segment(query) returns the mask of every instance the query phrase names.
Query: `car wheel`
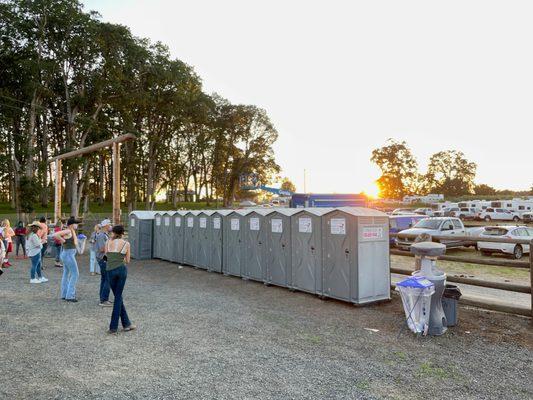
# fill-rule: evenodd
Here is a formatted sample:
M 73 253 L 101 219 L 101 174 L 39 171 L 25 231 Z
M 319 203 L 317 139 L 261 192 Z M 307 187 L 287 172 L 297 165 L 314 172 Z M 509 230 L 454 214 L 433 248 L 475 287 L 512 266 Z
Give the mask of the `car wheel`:
M 487 216 L 483 219 L 487 222 L 490 222 L 491 221 L 491 217 L 490 216 Z
M 484 256 L 491 256 L 491 252 L 485 251 L 481 251 L 481 254 Z
M 517 259 L 521 259 L 523 255 L 523 250 L 521 245 L 516 245 L 518 246 L 515 246 L 513 253 L 514 258 Z
M 461 215 L 458 217 L 462 220 L 466 219 L 465 218 L 465 215 Z
M 517 222 L 521 219 L 517 216 L 515 216 L 514 218 L 513 216 L 513 221 L 516 222 Z

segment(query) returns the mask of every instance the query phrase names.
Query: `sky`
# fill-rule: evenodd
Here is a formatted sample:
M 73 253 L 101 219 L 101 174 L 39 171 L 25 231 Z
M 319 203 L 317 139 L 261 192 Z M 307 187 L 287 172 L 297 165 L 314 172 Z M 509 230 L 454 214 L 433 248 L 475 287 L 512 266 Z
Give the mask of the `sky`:
M 424 172 L 431 155 L 441 150 L 458 149 L 479 166 L 476 181 L 501 189 L 526 190 L 533 184 L 533 55 L 531 49 L 533 5 L 531 1 L 454 0 L 444 1 L 398 1 L 202 0 L 84 0 L 86 10 L 97 10 L 105 21 L 127 25 L 134 35 L 165 43 L 173 56 L 193 66 L 202 79 L 206 93 L 216 92 L 236 104 L 253 104 L 266 109 L 279 134 L 275 149 L 276 159 L 282 170 L 282 175 L 290 178 L 300 191 L 304 191 L 304 169 L 307 192 L 373 193 L 380 170 L 370 162 L 371 152 L 391 138 L 408 143 Z

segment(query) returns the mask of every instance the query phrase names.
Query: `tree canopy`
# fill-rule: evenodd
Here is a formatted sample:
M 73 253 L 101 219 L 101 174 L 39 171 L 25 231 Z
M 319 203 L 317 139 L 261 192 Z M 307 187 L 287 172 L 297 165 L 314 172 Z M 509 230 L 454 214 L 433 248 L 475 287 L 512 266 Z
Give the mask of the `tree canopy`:
M 205 94 L 201 79 L 190 65 L 172 57 L 164 44 L 135 37 L 126 26 L 102 22 L 97 13 L 84 11 L 79 0 L 0 0 L 0 199 L 10 201 L 19 212 L 31 212 L 33 203 L 40 202 L 45 206 L 50 200 L 53 169 L 48 162 L 50 157 L 128 132 L 136 134 L 138 139 L 124 146 L 122 167 L 124 199 L 131 209 L 141 203 L 150 208 L 158 193 L 166 193 L 169 200 L 175 203 L 181 198 L 222 198 L 226 204 L 234 200 L 240 173 L 256 173 L 265 182 L 279 171 L 272 148 L 278 134 L 265 110 L 252 105 L 235 105 L 216 94 Z M 67 161 L 64 165 L 64 199 L 71 207 L 72 214 L 77 215 L 83 198 L 102 201 L 111 197 L 111 158 L 109 152 L 104 151 Z

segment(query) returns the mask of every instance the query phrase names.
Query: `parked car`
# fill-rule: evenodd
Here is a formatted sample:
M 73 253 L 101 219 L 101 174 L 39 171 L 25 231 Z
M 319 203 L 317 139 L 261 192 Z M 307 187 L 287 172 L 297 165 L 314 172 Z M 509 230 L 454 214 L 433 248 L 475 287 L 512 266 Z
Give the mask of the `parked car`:
M 414 210 L 414 213 L 417 214 L 427 216 L 433 216 L 433 214 L 434 210 L 430 208 L 418 208 Z
M 452 211 L 451 216 L 457 217 L 463 220 L 470 220 L 475 219 L 478 213 L 477 209 L 475 208 L 462 207 L 457 211 Z
M 443 216 L 450 217 L 450 216 L 457 217 L 459 216 L 455 214 L 460 212 L 460 208 L 458 207 L 445 208 Z
M 523 213 L 522 216 L 524 222 L 529 223 L 533 222 L 533 212 L 525 212 L 527 213 Z
M 479 228 L 475 231 L 465 228 L 462 221 L 458 218 L 450 217 L 433 217 L 423 219 L 411 228 L 399 232 L 395 243 L 397 247 L 404 250 L 408 250 L 413 243 L 415 239 L 414 237 L 407 237 L 404 235 L 416 235 L 427 234 L 431 236 L 449 236 L 451 240 L 440 240 L 438 241 L 444 244 L 449 248 L 465 246 L 475 246 L 475 242 L 466 242 L 463 240 L 454 240 L 453 236 L 470 236 L 477 235 Z
M 484 220 L 484 221 L 488 222 L 492 220 L 513 221 L 518 222 L 520 219 L 520 215 L 516 212 L 500 208 L 492 208 L 490 207 L 485 210 L 479 213 L 476 219 Z
M 397 208 L 399 209 L 395 209 L 391 214 L 392 215 L 412 215 L 414 211 L 412 210 L 414 209 L 402 208 Z
M 500 253 L 512 255 L 516 259 L 520 259 L 525 254 L 530 253 L 530 245 L 524 244 L 486 242 L 480 241 L 478 244 L 478 248 L 483 255 L 490 255 L 493 253 Z M 479 235 L 483 237 L 517 239 L 522 239 L 533 240 L 533 228 L 530 228 L 522 226 L 492 226 L 490 227 L 486 227 L 484 232 Z
M 420 215 L 395 215 L 389 217 L 389 228 L 390 226 L 389 232 L 392 234 L 397 233 L 404 230 L 412 227 L 421 220 L 427 217 Z M 392 246 L 395 242 L 395 238 L 391 236 L 390 243 Z

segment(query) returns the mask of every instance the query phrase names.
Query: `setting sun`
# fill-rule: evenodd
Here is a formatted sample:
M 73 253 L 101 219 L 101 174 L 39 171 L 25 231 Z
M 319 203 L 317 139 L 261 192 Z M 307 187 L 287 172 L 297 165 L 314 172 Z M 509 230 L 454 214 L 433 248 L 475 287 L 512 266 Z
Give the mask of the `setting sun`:
M 376 182 L 375 181 L 371 183 L 371 185 L 364 189 L 363 192 L 366 195 L 370 198 L 372 199 L 376 199 L 380 197 L 380 191 L 378 187 Z

